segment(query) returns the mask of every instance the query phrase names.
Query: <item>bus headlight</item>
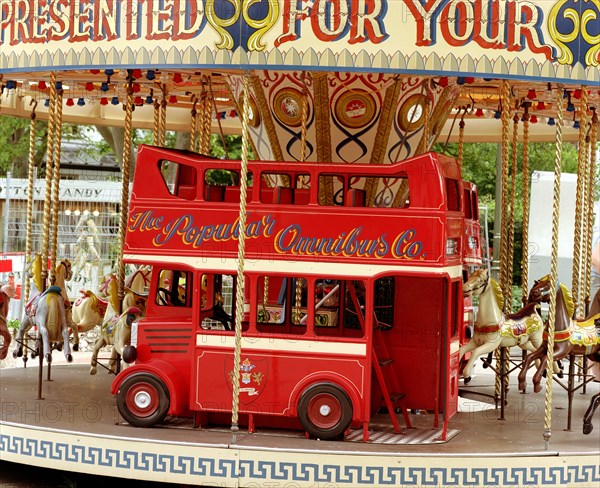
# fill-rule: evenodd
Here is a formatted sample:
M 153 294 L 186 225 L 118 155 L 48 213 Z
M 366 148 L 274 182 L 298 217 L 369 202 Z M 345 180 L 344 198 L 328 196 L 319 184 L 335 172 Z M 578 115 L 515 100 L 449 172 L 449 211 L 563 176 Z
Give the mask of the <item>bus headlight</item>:
M 134 362 L 137 358 L 137 350 L 135 346 L 131 345 L 128 345 L 123 348 L 122 358 L 125 363 L 130 364 Z

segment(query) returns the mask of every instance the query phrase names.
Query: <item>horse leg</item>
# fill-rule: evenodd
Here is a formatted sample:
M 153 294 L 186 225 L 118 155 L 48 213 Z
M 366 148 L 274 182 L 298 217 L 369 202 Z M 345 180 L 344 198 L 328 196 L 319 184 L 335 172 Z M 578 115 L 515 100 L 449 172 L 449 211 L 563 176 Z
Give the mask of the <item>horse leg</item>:
M 70 337 L 69 328 L 67 325 L 66 320 L 63 324 L 63 332 L 64 350 L 64 354 L 66 359 L 68 363 L 71 363 L 73 359 L 71 353 L 70 348 L 69 335 Z M 78 326 L 75 326 L 75 330 L 76 328 Z M 76 332 L 76 336 L 78 335 Z
M 20 324 L 16 339 L 18 346 L 13 352 L 13 357 L 15 358 L 23 356 L 23 340 L 24 336 L 27 332 L 31 326 L 30 317 L 26 314 L 24 314 Z
M 463 378 L 469 378 L 471 374 L 473 366 L 475 362 L 481 355 L 494 351 L 499 345 L 499 341 L 492 342 L 487 342 L 478 347 L 475 348 L 472 353 L 463 370 Z
M 583 420 L 583 434 L 587 435 L 591 433 L 593 429 L 592 418 L 596 410 L 600 404 L 600 392 L 594 395 L 591 399 L 590 404 L 584 415 Z
M 97 371 L 97 359 L 99 351 L 103 347 L 107 344 L 105 337 L 102 335 L 96 340 L 92 356 L 91 361 L 90 375 L 95 375 Z
M 518 376 L 519 390 L 524 392 L 526 388 L 526 376 L 527 372 L 531 366 L 534 361 L 539 362 L 540 358 L 547 354 L 547 343 L 543 343 L 541 347 L 540 347 L 530 354 L 526 356 L 521 369 Z
M 109 372 L 116 373 L 117 369 L 117 360 L 118 362 L 120 356 L 114 344 L 113 345 L 109 362 Z
M 0 349 L 0 360 L 5 359 L 8 353 L 9 346 L 11 342 L 12 338 L 7 326 L 6 320 L 4 317 L 0 317 L 0 334 L 4 339 L 3 345 Z
M 38 331 L 41 336 L 43 345 L 42 350 L 38 352 L 44 355 L 49 365 L 52 361 L 52 352 L 51 345 L 49 339 L 49 333 L 46 324 L 46 317 L 42 317 L 44 318 L 38 324 Z

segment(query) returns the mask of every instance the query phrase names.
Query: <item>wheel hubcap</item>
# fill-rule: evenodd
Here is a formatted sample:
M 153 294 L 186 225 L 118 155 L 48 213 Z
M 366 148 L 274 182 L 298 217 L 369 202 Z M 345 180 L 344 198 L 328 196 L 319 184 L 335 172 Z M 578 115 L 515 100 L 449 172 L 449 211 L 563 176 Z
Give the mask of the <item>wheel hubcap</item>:
M 134 402 L 138 408 L 143 409 L 147 408 L 149 405 L 151 401 L 150 395 L 146 392 L 139 392 L 135 395 L 134 400 Z

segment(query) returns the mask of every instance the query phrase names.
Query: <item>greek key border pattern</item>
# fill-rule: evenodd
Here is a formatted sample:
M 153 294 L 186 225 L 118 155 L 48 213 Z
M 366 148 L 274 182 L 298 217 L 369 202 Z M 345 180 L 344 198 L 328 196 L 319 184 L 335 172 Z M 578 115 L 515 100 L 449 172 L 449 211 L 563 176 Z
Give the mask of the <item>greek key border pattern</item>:
M 36 458 L 140 471 L 204 477 L 253 480 L 276 480 L 318 483 L 334 483 L 340 486 L 457 486 L 464 487 L 485 485 L 490 486 L 564 486 L 574 483 L 600 484 L 600 465 L 578 465 L 513 467 L 503 468 L 489 467 L 455 468 L 433 467 L 397 467 L 319 464 L 303 462 L 240 460 L 238 467 L 235 460 L 142 452 L 86 446 L 0 434 L 0 454 L 7 453 Z

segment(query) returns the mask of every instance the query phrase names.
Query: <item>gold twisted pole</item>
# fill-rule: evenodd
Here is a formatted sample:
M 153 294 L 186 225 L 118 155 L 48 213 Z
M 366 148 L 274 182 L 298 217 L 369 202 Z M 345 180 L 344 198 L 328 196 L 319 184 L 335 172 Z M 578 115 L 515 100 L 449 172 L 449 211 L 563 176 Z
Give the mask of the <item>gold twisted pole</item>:
M 495 225 L 500 225 L 500 261 L 499 265 L 500 269 L 500 284 L 503 291 L 503 296 L 506 297 L 507 281 L 508 281 L 507 272 L 508 242 L 507 227 L 505 224 L 508 219 L 508 188 L 509 166 L 509 148 L 510 120 L 510 111 L 511 89 L 508 81 L 504 80 L 502 88 L 501 100 L 502 108 L 501 114 L 502 126 L 502 170 L 501 187 L 502 200 L 500 203 L 502 207 L 501 218 L 501 222 L 495 223 Z
M 590 303 L 592 249 L 592 236 L 594 221 L 594 192 L 596 176 L 597 137 L 598 135 L 598 116 L 597 111 L 593 108 L 593 114 L 591 119 L 591 123 L 589 141 L 589 156 L 588 173 L 589 177 L 587 191 L 587 226 L 589 235 L 586 241 L 586 262 L 588 263 L 587 268 L 585 287 L 586 297 L 586 304 Z
M 35 156 L 35 137 L 36 115 L 35 111 L 37 106 L 37 101 L 35 101 L 30 117 L 29 149 L 28 172 L 28 189 L 27 212 L 26 244 L 25 253 L 25 258 L 29 264 L 31 260 L 32 248 L 33 209 L 34 201 Z M 28 301 L 31 289 L 30 279 L 25 279 L 25 288 L 23 298 L 25 304 Z M 26 333 L 24 337 L 28 337 Z
M 462 168 L 464 157 L 464 135 L 465 125 L 464 116 L 466 112 L 463 112 L 463 115 L 459 124 L 459 132 L 458 149 L 458 153 L 457 162 L 460 170 Z
M 529 126 L 530 116 L 526 105 L 523 122 L 523 150 L 522 173 L 522 201 L 523 205 L 522 222 L 522 258 L 521 262 L 522 274 L 522 304 L 525 305 L 528 297 L 528 241 L 529 207 L 529 187 L 530 183 L 529 172 Z
M 303 92 L 301 122 L 301 144 L 300 161 L 301 163 L 305 162 L 306 158 L 307 125 L 309 104 L 308 101 L 308 90 L 305 83 Z M 300 324 L 301 316 L 301 304 L 302 282 L 302 278 L 297 278 L 296 282 L 295 299 L 295 323 Z M 302 73 L 302 81 L 305 82 L 305 73 Z
M 163 97 L 161 101 L 160 110 L 159 135 L 159 146 L 165 147 L 166 141 L 166 130 L 167 108 L 167 104 L 166 93 L 167 92 L 163 91 Z
M 117 275 L 119 306 L 121 306 L 125 293 L 125 264 L 123 260 L 124 245 L 127 226 L 127 221 L 129 202 L 129 189 L 131 157 L 132 124 L 133 104 L 133 91 L 131 78 L 127 90 L 124 108 L 125 112 L 124 141 L 122 159 L 122 177 L 120 219 L 119 223 L 118 242 Z M 119 314 L 123 311 L 119 309 Z
M 56 123 L 54 135 L 53 180 L 52 197 L 52 222 L 51 226 L 52 232 L 52 237 L 50 243 L 51 248 L 50 281 L 51 284 L 55 284 L 56 278 L 56 269 L 57 257 L 59 217 L 60 181 L 61 150 L 62 132 L 62 128 L 63 90 L 57 90 L 57 94 L 55 108 L 55 115 Z M 62 290 L 65 297 L 66 297 L 66 290 Z
M 508 313 L 512 312 L 512 291 L 513 277 L 514 255 L 514 238 L 515 216 L 516 190 L 517 157 L 518 145 L 518 133 L 519 117 L 516 112 L 513 118 L 513 131 L 511 161 L 510 192 L 509 219 L 508 226 L 507 248 L 506 271 L 506 287 L 504 291 L 504 311 Z
M 507 208 L 508 204 L 509 141 L 510 127 L 510 111 L 511 89 L 508 81 L 504 79 L 501 95 L 501 102 L 502 110 L 501 114 L 502 128 L 502 201 L 499 203 L 502 205 L 501 222 L 496 222 L 495 225 L 500 225 L 500 261 L 499 265 L 500 269 L 500 284 L 503 292 L 503 296 L 506 297 L 507 281 L 507 265 L 508 247 L 507 243 L 508 239 L 507 226 L 503 224 L 507 222 L 508 216 Z M 495 379 L 495 399 L 501 398 L 502 378 L 500 372 L 500 367 L 497 367 Z M 495 351 L 496 366 L 499 366 L 501 356 L 499 347 Z M 506 300 L 504 306 L 506 308 Z
M 425 100 L 425 104 L 423 108 L 423 133 L 416 153 L 421 154 L 427 152 L 429 146 L 430 124 L 430 115 L 431 109 L 430 104 L 431 104 L 429 88 L 429 82 L 427 81 L 426 89 L 427 93 Z
M 576 193 L 575 228 L 574 233 L 573 261 L 572 280 L 572 293 L 574 304 L 574 318 L 576 317 L 578 308 L 580 302 L 579 291 L 579 283 L 581 272 L 581 252 L 582 224 L 584 212 L 584 208 L 585 178 L 587 162 L 587 155 L 585 149 L 586 145 L 585 142 L 587 127 L 587 99 L 588 101 L 587 87 L 582 86 L 582 90 L 580 110 L 579 147 Z
M 556 103 L 557 118 L 556 125 L 555 159 L 554 172 L 554 192 L 552 221 L 551 264 L 550 280 L 551 284 L 548 319 L 547 357 L 546 376 L 545 407 L 544 438 L 546 449 L 548 449 L 551 437 L 552 413 L 552 396 L 554 353 L 554 344 L 556 301 L 558 250 L 559 221 L 560 199 L 560 184 L 562 159 L 563 129 L 563 117 L 564 101 L 561 90 L 557 90 Z
M 189 150 L 194 152 L 196 147 L 197 131 L 197 108 L 196 110 L 197 99 L 194 94 L 193 99 L 193 105 L 190 116 L 190 135 Z
M 202 133 L 202 142 L 201 153 L 205 155 L 210 155 L 211 151 L 210 142 L 211 133 L 212 111 L 212 106 L 210 102 L 209 94 L 205 92 L 204 103 L 204 117 L 203 121 L 204 125 Z
M 161 104 L 159 100 L 155 98 L 153 105 L 153 144 L 156 146 L 160 146 L 160 110 Z
M 249 134 L 248 130 L 250 114 L 250 103 L 245 103 L 242 120 L 242 153 L 240 179 L 240 197 L 238 251 L 238 262 L 235 316 L 235 341 L 233 374 L 232 423 L 231 427 L 232 435 L 232 443 L 236 443 L 238 428 L 240 366 L 244 301 L 244 287 L 245 281 L 244 270 L 246 219 L 247 163 L 248 165 Z M 249 83 L 249 74 L 245 73 L 244 78 L 244 100 L 250 100 Z
M 46 290 L 48 273 L 47 265 L 49 253 L 49 243 L 51 216 L 51 203 L 53 167 L 54 145 L 55 139 L 54 134 L 56 129 L 55 124 L 56 102 L 57 93 L 56 86 L 56 72 L 52 71 L 50 75 L 49 100 L 48 127 L 46 161 L 46 170 L 45 175 L 46 183 L 44 205 L 43 215 L 42 260 L 42 291 Z

